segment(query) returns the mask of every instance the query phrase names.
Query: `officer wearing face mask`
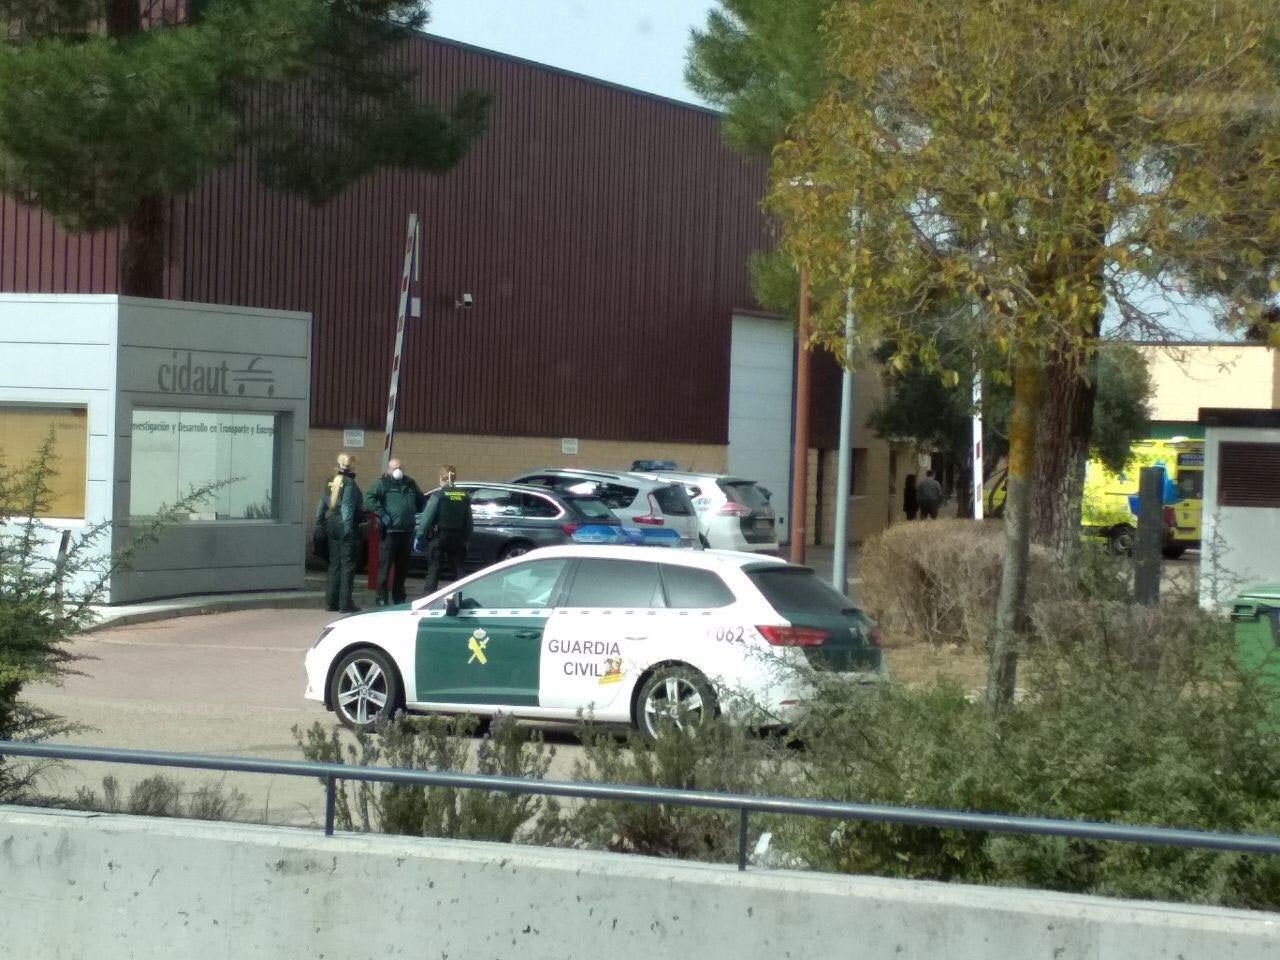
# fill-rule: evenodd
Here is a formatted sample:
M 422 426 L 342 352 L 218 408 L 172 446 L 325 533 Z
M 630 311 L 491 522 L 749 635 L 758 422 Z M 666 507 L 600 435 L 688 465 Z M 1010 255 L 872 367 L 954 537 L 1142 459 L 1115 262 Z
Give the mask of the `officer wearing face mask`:
M 386 471 L 371 487 L 364 497 L 364 508 L 378 517 L 380 534 L 376 603 L 380 606 L 389 603 L 401 604 L 406 601 L 405 582 L 411 555 L 417 514 L 425 506 L 427 498 L 413 479 L 405 474 L 399 459 L 390 459 Z

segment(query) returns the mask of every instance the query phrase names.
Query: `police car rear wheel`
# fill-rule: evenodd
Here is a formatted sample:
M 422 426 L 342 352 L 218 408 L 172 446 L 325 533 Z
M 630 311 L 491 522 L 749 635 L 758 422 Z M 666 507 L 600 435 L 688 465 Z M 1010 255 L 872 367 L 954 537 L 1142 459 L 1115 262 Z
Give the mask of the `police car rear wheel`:
M 398 674 L 387 656 L 380 651 L 369 647 L 348 652 L 337 664 L 331 682 L 331 701 L 336 714 L 343 724 L 354 729 L 367 729 L 381 721 L 390 719 L 398 705 L 401 693 Z
M 665 733 L 675 730 L 693 732 L 708 722 L 717 713 L 715 694 L 707 680 L 697 671 L 688 667 L 673 666 L 658 668 L 643 685 L 636 701 L 635 724 L 642 736 L 649 742 L 654 742 Z

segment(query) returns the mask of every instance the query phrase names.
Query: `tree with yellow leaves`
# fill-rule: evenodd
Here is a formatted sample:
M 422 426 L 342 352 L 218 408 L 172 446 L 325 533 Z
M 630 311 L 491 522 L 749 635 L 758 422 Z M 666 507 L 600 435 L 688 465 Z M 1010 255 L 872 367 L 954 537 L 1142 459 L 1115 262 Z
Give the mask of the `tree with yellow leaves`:
M 776 151 L 770 205 L 783 221 L 786 247 L 818 277 L 850 291 L 861 338 L 896 343 L 900 359 L 941 366 L 934 343 L 913 320 L 940 300 L 961 299 L 972 305 L 956 319 L 978 350 L 994 350 L 1014 388 L 1006 524 L 1007 548 L 991 650 L 988 701 L 994 708 L 1013 699 L 1018 637 L 1023 632 L 1038 419 L 1049 383 L 1088 375 L 1107 301 L 1122 305 L 1126 285 L 1174 284 L 1189 272 L 1221 274 L 1275 246 L 1280 234 L 1280 209 L 1280 40 L 1269 0 L 911 0 L 839 0 L 827 15 L 825 37 L 831 80 L 827 92 Z M 836 342 L 843 331 L 843 303 L 833 302 L 814 319 L 819 338 Z M 1244 290 L 1224 293 L 1242 323 L 1258 315 L 1262 305 Z M 850 243 L 849 210 L 857 210 L 856 238 Z

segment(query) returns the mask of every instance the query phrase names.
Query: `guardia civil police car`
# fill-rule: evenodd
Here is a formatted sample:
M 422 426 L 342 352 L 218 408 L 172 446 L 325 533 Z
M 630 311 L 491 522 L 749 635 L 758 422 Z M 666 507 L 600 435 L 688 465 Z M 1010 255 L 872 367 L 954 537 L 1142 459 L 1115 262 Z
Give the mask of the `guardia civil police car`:
M 802 709 L 816 670 L 854 681 L 878 679 L 882 669 L 877 630 L 852 602 L 825 584 L 811 570 L 757 554 L 574 544 L 539 549 L 480 571 L 410 605 L 351 616 L 328 625 L 306 656 L 307 698 L 323 702 L 349 727 L 367 727 L 399 710 L 487 715 L 502 713 L 527 718 L 570 721 L 585 713 L 600 721 L 632 724 L 644 737 L 654 740 L 667 725 L 695 724 L 728 707 L 750 709 L 754 724 L 783 724 Z

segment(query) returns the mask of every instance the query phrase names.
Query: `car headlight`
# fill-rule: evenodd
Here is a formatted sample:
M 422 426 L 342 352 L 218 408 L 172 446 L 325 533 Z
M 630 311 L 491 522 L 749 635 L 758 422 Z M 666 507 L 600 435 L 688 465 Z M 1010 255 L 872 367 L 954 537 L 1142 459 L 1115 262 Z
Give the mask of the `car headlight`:
M 312 646 L 311 649 L 318 647 L 325 637 L 335 629 L 335 627 L 331 625 L 324 628 Z

